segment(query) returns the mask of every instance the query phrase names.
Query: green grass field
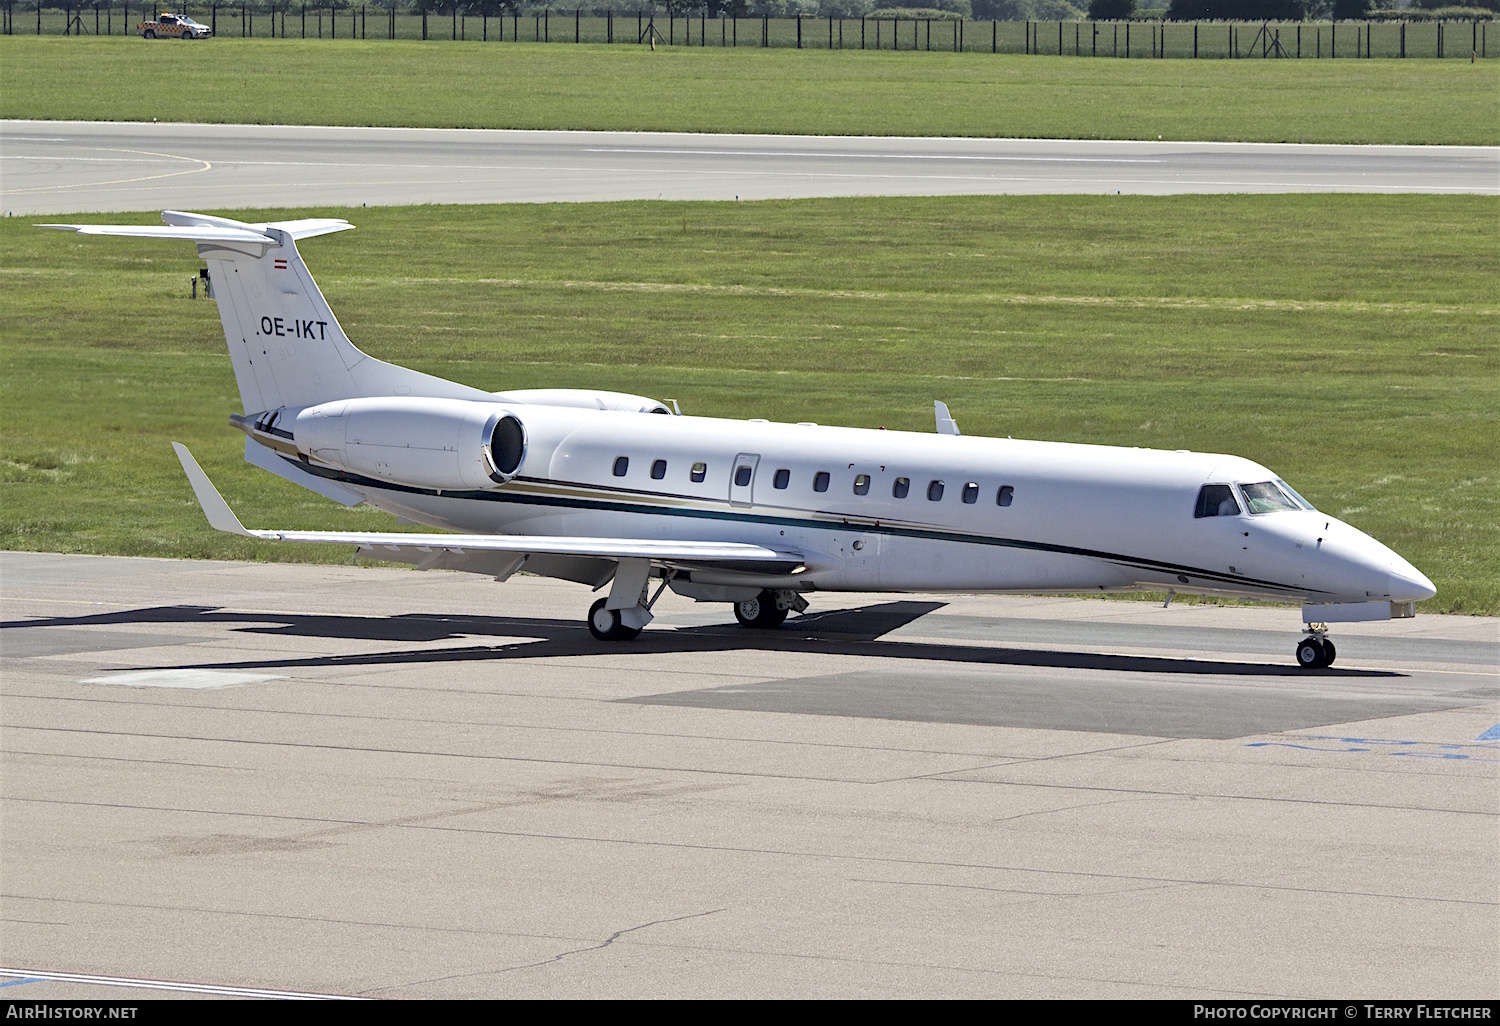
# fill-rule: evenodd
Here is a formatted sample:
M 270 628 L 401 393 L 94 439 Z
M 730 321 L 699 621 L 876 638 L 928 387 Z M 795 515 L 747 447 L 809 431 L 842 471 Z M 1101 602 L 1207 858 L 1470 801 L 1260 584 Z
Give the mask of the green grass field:
M 948 400 L 966 433 L 1234 452 L 1270 465 L 1317 504 L 1395 546 L 1439 584 L 1430 609 L 1500 614 L 1500 221 L 1493 198 L 1279 196 L 1275 197 L 1024 197 L 390 208 L 354 211 L 359 231 L 304 243 L 304 252 L 351 336 L 373 354 L 489 389 L 550 385 L 612 388 L 677 399 L 689 413 L 932 430 L 932 398 Z M 214 303 L 186 298 L 197 263 L 189 246 L 63 235 L 0 219 L 1 546 L 25 549 L 226 558 L 348 560 L 348 551 L 251 543 L 207 528 L 167 443 L 188 442 L 251 526 L 391 526 L 390 517 L 361 508 L 349 512 L 242 463 L 242 436 L 225 422 L 238 403 Z
M 127 38 L 79 38 L 0 36 L 0 118 L 17 118 L 554 129 L 653 130 L 795 134 L 1042 137 L 1353 143 L 1494 144 L 1500 141 L 1500 61 L 1378 60 L 1267 61 L 1111 60 L 965 53 L 690 49 L 463 42 L 231 39 L 185 44 Z

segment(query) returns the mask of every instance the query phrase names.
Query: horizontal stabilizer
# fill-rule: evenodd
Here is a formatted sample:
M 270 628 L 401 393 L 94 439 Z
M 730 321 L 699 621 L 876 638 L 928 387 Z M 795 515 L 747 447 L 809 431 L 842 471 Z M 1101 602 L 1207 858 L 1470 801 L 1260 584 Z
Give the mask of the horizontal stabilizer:
M 163 221 L 172 226 L 206 226 L 263 232 L 268 229 L 277 229 L 286 233 L 296 240 L 348 230 L 355 227 L 346 220 L 331 218 L 312 218 L 250 224 L 232 219 L 181 211 L 166 210 L 161 213 Z
M 217 530 L 272 541 L 345 544 L 394 552 L 505 552 L 518 554 L 583 556 L 606 559 L 646 559 L 658 564 L 685 564 L 739 569 L 752 567 L 759 573 L 789 573 L 805 565 L 802 555 L 746 543 L 612 538 L 376 532 L 248 530 L 243 527 L 186 447 L 174 442 L 173 446 L 211 526 Z
M 37 227 L 64 230 L 71 230 L 83 235 L 100 236 L 114 236 L 201 242 L 230 242 L 272 245 L 276 241 L 259 231 L 248 228 L 237 228 L 206 225 L 158 226 L 136 225 L 60 224 L 44 224 Z

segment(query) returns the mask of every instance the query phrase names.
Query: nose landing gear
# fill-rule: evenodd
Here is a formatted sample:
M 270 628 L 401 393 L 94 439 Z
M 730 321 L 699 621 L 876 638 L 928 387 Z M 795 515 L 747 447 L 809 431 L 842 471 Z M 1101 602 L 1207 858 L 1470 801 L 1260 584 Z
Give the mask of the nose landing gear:
M 1325 668 L 1332 665 L 1336 657 L 1336 649 L 1332 641 L 1326 637 L 1327 625 L 1319 623 L 1306 625 L 1310 635 L 1302 639 L 1296 649 L 1296 662 L 1301 669 L 1316 669 Z

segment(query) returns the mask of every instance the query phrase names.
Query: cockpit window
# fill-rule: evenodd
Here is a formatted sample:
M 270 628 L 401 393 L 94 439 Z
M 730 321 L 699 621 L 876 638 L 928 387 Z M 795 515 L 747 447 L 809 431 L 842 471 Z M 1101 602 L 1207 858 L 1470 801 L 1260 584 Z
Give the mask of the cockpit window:
M 1209 484 L 1203 486 L 1199 493 L 1194 516 L 1198 518 L 1221 516 L 1235 516 L 1241 512 L 1231 487 L 1224 484 Z
M 1299 509 L 1298 505 L 1279 488 L 1275 482 L 1268 481 L 1254 484 L 1241 484 L 1241 490 L 1244 495 L 1250 513 L 1258 514 Z
M 1316 508 L 1312 504 L 1293 489 L 1284 480 L 1276 479 L 1276 485 L 1301 508 L 1305 510 L 1313 510 Z

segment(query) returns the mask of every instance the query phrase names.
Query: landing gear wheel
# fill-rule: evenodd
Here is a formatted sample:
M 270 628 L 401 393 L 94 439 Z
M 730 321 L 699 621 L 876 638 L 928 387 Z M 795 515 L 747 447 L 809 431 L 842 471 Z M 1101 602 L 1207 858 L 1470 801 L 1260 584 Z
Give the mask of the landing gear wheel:
M 1335 646 L 1331 640 L 1325 638 L 1323 641 L 1323 646 L 1325 650 L 1325 656 L 1321 665 L 1325 668 L 1332 665 L 1337 655 Z
M 778 608 L 775 594 L 768 590 L 763 590 L 754 598 L 734 603 L 734 612 L 737 620 L 742 626 L 760 629 L 772 629 L 780 626 L 787 618 L 789 610 L 784 608 Z
M 1302 640 L 1298 645 L 1296 651 L 1296 660 L 1301 669 L 1315 669 L 1322 668 L 1330 664 L 1333 658 L 1332 645 L 1319 638 L 1313 636 Z
M 628 627 L 622 623 L 619 611 L 606 608 L 607 599 L 601 598 L 591 606 L 588 618 L 588 626 L 591 634 L 598 640 L 605 641 L 631 640 L 639 636 L 641 630 Z

